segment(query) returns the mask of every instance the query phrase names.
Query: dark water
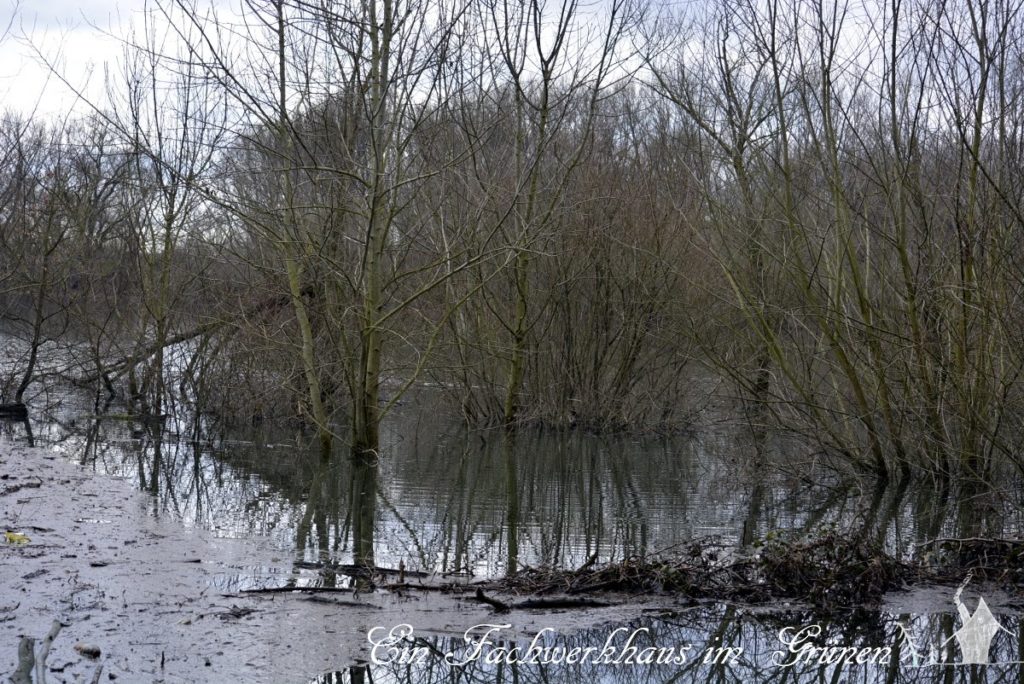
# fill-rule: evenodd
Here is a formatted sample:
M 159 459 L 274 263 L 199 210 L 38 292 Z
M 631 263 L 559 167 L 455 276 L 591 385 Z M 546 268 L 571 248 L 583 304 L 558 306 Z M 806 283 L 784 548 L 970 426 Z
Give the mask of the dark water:
M 292 571 L 285 574 L 249 567 L 218 578 L 218 588 L 231 591 L 258 586 L 346 586 L 350 580 L 334 568 L 360 559 L 381 566 L 473 577 L 494 577 L 525 566 L 577 567 L 592 558 L 599 562 L 669 552 L 697 538 L 710 536 L 737 550 L 775 529 L 810 530 L 832 525 L 863 527 L 895 552 L 909 554 L 936 537 L 1018 536 L 1024 525 L 1024 495 L 1016 478 L 1002 478 L 1003 490 L 969 491 L 921 481 L 911 486 L 878 487 L 842 477 L 808 449 L 792 445 L 756 445 L 742 428 L 725 428 L 672 438 L 600 436 L 577 430 L 525 430 L 512 437 L 501 431 L 470 431 L 423 397 L 394 414 L 385 425 L 381 454 L 375 466 L 356 465 L 342 453 L 328 463 L 319 458 L 308 435 L 276 429 L 219 431 L 195 417 L 152 427 L 120 417 L 96 418 L 72 400 L 32 425 L 36 442 L 98 472 L 131 480 L 150 494 L 150 512 L 227 537 L 266 536 Z M 989 668 L 962 665 L 951 634 L 961 625 L 947 589 L 922 605 L 819 618 L 809 613 L 751 612 L 720 604 L 704 605 L 642 620 L 543 638 L 554 647 L 597 646 L 635 631 L 646 646 L 688 645 L 685 662 L 654 664 L 474 662 L 453 668 L 442 656 L 465 647 L 461 636 L 432 636 L 418 642 L 432 653 L 416 665 L 378 664 L 326 675 L 318 681 L 429 682 L 516 682 L 809 681 L 845 682 L 1024 681 L 1024 648 L 1014 601 L 1003 601 L 994 609 L 1003 629 L 994 639 Z M 902 648 L 884 664 L 841 665 L 803 661 L 780 667 L 780 628 L 822 625 L 817 644 Z M 511 645 L 530 646 L 530 635 L 500 634 Z M 709 648 L 741 649 L 722 658 L 704 658 Z M 5 426 L 12 439 L 25 439 L 20 426 Z

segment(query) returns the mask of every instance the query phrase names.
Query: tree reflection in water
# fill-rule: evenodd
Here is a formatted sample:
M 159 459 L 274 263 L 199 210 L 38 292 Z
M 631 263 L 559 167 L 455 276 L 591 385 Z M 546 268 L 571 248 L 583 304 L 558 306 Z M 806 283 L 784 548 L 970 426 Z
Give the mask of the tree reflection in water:
M 894 481 L 876 486 L 839 478 L 830 470 L 802 464 L 789 473 L 789 456 L 779 447 L 761 458 L 748 437 L 719 433 L 677 438 L 642 438 L 588 435 L 578 431 L 470 431 L 420 410 L 399 414 L 385 426 L 380 459 L 358 462 L 350 458 L 321 459 L 312 441 L 274 431 L 224 432 L 193 418 L 142 427 L 126 420 L 83 418 L 36 423 L 37 440 L 90 467 L 135 481 L 152 495 L 151 512 L 236 537 L 266 536 L 295 558 L 294 582 L 331 582 L 331 567 L 338 564 L 404 566 L 411 570 L 498 576 L 527 565 L 577 567 L 589 561 L 613 561 L 674 548 L 711 534 L 729 543 L 746 547 L 773 529 L 811 529 L 832 524 L 857 530 L 901 553 L 938 536 L 1011 536 L 1020 531 L 1023 490 L 1012 477 L 1003 479 L 1004 491 L 977 491 L 944 483 Z
M 809 530 L 836 524 L 904 554 L 937 537 L 1012 536 L 1020 534 L 1023 488 L 1011 477 L 999 479 L 1005 490 L 985 490 L 938 481 L 894 481 L 870 487 L 808 462 L 797 465 L 782 448 L 758 449 L 741 435 L 718 433 L 676 438 L 642 438 L 588 435 L 580 431 L 469 431 L 422 410 L 395 414 L 384 430 L 379 459 L 321 458 L 315 440 L 269 431 L 221 431 L 195 416 L 157 426 L 71 415 L 34 423 L 36 441 L 98 471 L 132 479 L 150 495 L 151 512 L 233 537 L 262 536 L 293 559 L 289 568 L 240 568 L 235 575 L 217 576 L 217 589 L 232 591 L 255 586 L 315 586 L 369 588 L 370 579 L 341 566 L 385 567 L 495 577 L 525 566 L 553 565 L 571 567 L 670 550 L 709 533 L 738 547 L 750 545 L 773 529 Z M 734 664 L 691 662 L 670 672 L 663 667 L 582 667 L 472 664 L 455 672 L 440 660 L 420 668 L 373 665 L 335 673 L 319 681 L 612 681 L 823 681 L 906 682 L 1024 681 L 1018 666 L 994 666 L 982 671 L 953 667 L 912 668 L 907 662 L 887 668 L 769 667 L 780 626 L 811 621 L 811 614 L 749 615 L 737 608 L 704 607 L 645 623 L 657 645 L 686 641 L 699 650 L 712 637 L 722 647 L 743 646 L 743 657 Z M 952 611 L 928 615 L 870 615 L 822 623 L 841 644 L 894 644 L 900 619 L 908 625 L 924 657 L 956 661 L 958 654 L 949 639 L 958 626 Z M 992 657 L 1022 661 L 1024 649 L 1004 634 L 997 638 Z M 560 644 L 594 644 L 610 628 L 557 637 Z M 457 641 L 433 638 L 431 646 L 443 652 Z M 1017 633 L 1017 621 L 1000 614 L 1000 621 Z M 23 433 L 6 430 L 11 439 L 23 439 Z

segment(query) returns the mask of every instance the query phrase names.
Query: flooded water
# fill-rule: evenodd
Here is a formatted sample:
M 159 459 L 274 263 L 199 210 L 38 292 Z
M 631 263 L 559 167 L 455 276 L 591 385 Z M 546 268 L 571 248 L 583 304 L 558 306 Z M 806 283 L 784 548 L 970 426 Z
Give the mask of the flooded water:
M 216 576 L 216 588 L 228 591 L 260 587 L 306 586 L 347 587 L 352 580 L 338 568 L 359 560 L 380 566 L 462 578 L 496 577 L 524 567 L 569 567 L 673 551 L 697 538 L 713 536 L 727 548 L 739 549 L 775 530 L 813 530 L 832 525 L 860 525 L 895 552 L 912 555 L 921 544 L 939 537 L 1017 536 L 1024 527 L 1024 496 L 1017 480 L 1006 478 L 1004 491 L 972 492 L 919 483 L 912 487 L 872 487 L 842 477 L 804 448 L 757 449 L 744 429 L 721 429 L 668 438 L 593 435 L 579 430 L 470 431 L 422 396 L 387 419 L 381 454 L 376 465 L 356 465 L 343 453 L 324 463 L 304 435 L 277 430 L 211 431 L 199 420 L 167 423 L 162 430 L 115 415 L 98 419 L 72 401 L 32 425 L 36 442 L 104 475 L 130 480 L 149 494 L 150 513 L 230 538 L 267 537 L 288 571 L 252 566 Z M 317 682 L 479 682 L 846 681 L 911 682 L 1024 681 L 1024 644 L 1015 597 L 989 598 L 1001 630 L 993 641 L 988 670 L 962 666 L 954 634 L 960 623 L 952 602 L 954 588 L 941 588 L 909 605 L 894 604 L 842 618 L 818 618 L 808 611 L 751 611 L 721 604 L 686 605 L 638 620 L 555 634 L 494 633 L 493 663 L 482 657 L 456 667 L 450 661 L 467 655 L 466 625 L 452 624 L 450 633 L 415 635 L 420 654 L 416 663 L 383 662 L 347 667 L 323 675 Z M 668 662 L 507 662 L 500 650 L 541 644 L 567 652 L 576 647 L 681 647 Z M 779 630 L 820 625 L 813 643 L 892 650 L 887 661 L 844 665 L 803 656 L 794 663 Z M 8 424 L 9 439 L 25 440 L 22 426 Z

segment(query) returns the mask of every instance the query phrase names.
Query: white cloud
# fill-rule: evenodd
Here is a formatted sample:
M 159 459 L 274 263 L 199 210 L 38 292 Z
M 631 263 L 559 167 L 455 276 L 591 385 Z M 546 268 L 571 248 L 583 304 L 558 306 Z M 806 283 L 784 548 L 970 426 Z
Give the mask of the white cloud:
M 58 117 L 70 111 L 82 112 L 88 109 L 73 92 L 78 89 L 90 99 L 98 99 L 102 92 L 104 67 L 117 63 L 123 53 L 119 38 L 143 9 L 144 0 L 121 0 L 114 2 L 99 0 L 24 0 L 18 5 L 10 0 L 0 0 L 0 28 L 11 24 L 11 31 L 0 46 L 0 100 L 2 108 L 26 114 L 33 113 L 49 117 Z M 53 72 L 47 62 L 69 82 L 67 86 Z

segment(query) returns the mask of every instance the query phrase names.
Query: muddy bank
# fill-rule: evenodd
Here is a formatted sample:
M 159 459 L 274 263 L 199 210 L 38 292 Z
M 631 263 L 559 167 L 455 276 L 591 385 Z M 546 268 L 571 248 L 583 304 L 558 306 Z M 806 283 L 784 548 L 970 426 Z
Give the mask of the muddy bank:
M 422 633 L 457 634 L 492 617 L 491 607 L 472 600 L 472 591 L 463 600 L 436 592 L 342 592 L 312 595 L 295 593 L 249 594 L 244 589 L 281 585 L 294 569 L 294 563 L 267 538 L 227 539 L 210 532 L 155 518 L 147 513 L 148 496 L 135 490 L 131 482 L 102 476 L 64 461 L 47 451 L 3 443 L 0 450 L 0 526 L 29 539 L 0 540 L 0 671 L 9 675 L 19 668 L 19 646 L 27 636 L 41 642 L 57 620 L 62 624 L 46 660 L 47 682 L 91 681 L 100 667 L 100 681 L 225 682 L 306 682 L 325 672 L 337 671 L 368 657 L 367 633 L 372 627 L 411 623 Z M 550 626 L 562 632 L 638 615 L 654 605 L 635 601 L 626 608 L 617 604 L 581 611 L 519 611 L 503 620 L 525 635 Z M 82 645 L 96 646 L 101 655 L 94 659 L 80 653 Z

